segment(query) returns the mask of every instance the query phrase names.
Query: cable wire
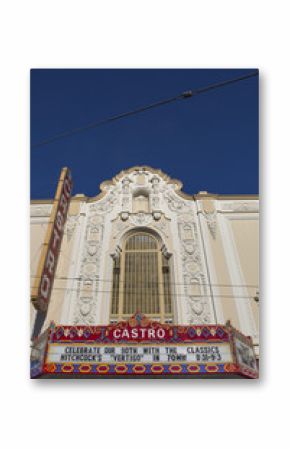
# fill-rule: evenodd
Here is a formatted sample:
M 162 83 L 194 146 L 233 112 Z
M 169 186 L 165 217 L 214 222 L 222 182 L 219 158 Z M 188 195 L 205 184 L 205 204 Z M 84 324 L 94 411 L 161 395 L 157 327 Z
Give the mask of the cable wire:
M 98 122 L 94 122 L 83 127 L 79 127 L 66 132 L 61 133 L 51 138 L 38 143 L 39 144 L 32 145 L 32 149 L 33 148 L 39 147 L 70 136 L 90 129 L 99 127 L 100 126 L 120 119 L 126 117 L 157 107 L 166 104 L 170 103 L 179 99 L 186 98 L 190 96 L 186 91 L 183 94 L 163 100 L 128 112 L 113 116 L 114 117 L 107 118 Z
M 68 131 L 58 134 L 53 137 L 44 140 L 31 146 L 31 148 L 37 148 L 54 142 L 65 138 L 85 131 L 91 129 L 96 128 L 105 124 L 127 117 L 167 104 L 174 102 L 180 99 L 187 99 L 200 94 L 207 92 L 211 90 L 241 81 L 258 75 L 258 70 L 242 76 L 221 82 L 210 84 L 210 85 L 195 89 L 186 91 L 179 95 L 150 104 L 130 111 L 107 118 L 97 122 L 94 122 L 82 127 L 78 127 Z
M 176 297 L 187 297 L 189 296 L 193 298 L 211 298 L 211 294 L 206 295 L 202 294 L 195 294 L 197 295 L 189 294 L 185 294 L 173 293 L 172 291 L 171 296 Z M 218 298 L 235 299 L 250 299 L 254 300 L 254 297 L 249 296 L 245 296 L 223 295 L 215 295 L 214 293 L 214 298 Z M 84 288 L 54 287 L 53 285 L 52 290 L 71 291 L 73 291 L 87 293 L 87 290 Z M 112 293 L 112 290 L 103 290 L 93 289 L 89 292 L 96 293 Z M 133 291 L 123 290 L 119 290 L 119 293 L 133 293 Z M 166 293 L 163 293 L 159 292 L 160 297 L 161 296 L 166 296 Z
M 209 286 L 223 287 L 227 287 L 232 288 L 230 287 L 251 288 L 259 288 L 259 285 L 249 284 L 223 284 L 205 283 L 201 283 L 191 284 L 185 283 L 169 282 L 170 285 L 183 285 L 188 286 L 192 285 Z M 65 277 L 55 277 L 54 280 L 74 280 L 79 281 L 86 280 L 86 278 L 80 277 L 67 277 L 63 276 Z M 98 282 L 102 282 L 113 283 L 113 280 L 98 278 L 100 279 L 94 279 Z M 152 285 L 163 284 L 163 282 L 153 282 Z M 34 278 L 41 278 L 41 276 L 38 276 L 32 275 L 29 277 Z M 119 283 L 123 283 L 127 281 L 124 280 L 119 280 Z

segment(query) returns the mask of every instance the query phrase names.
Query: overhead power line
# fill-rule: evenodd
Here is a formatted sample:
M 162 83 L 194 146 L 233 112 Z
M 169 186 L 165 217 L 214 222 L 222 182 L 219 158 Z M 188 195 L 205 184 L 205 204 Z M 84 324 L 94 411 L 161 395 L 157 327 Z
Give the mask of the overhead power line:
M 172 293 L 171 291 L 170 296 L 175 297 L 190 297 L 198 299 L 203 298 L 211 298 L 211 294 L 181 294 L 173 292 Z M 248 299 L 255 300 L 255 298 L 251 296 L 245 295 L 219 295 L 213 294 L 214 298 L 220 298 L 233 299 L 231 300 L 238 299 Z M 87 290 L 83 289 L 74 288 L 66 287 L 54 287 L 54 285 L 52 290 L 65 291 L 85 292 Z M 112 294 L 112 290 L 99 290 L 96 288 L 90 290 L 94 293 L 107 293 Z M 131 290 L 119 290 L 119 293 L 122 293 L 131 295 L 135 293 L 135 291 Z M 161 296 L 165 296 L 168 294 L 159 292 L 158 295 Z M 139 291 L 143 291 L 146 289 L 139 289 Z
M 205 284 L 207 283 L 194 284 L 178 283 L 170 282 L 169 285 L 182 285 L 187 287 L 198 286 L 208 286 L 229 287 L 238 287 L 242 288 L 247 287 L 257 287 L 257 286 L 242 284 Z M 247 299 L 256 300 L 254 296 L 244 295 L 217 294 L 213 293 L 214 298 L 239 299 Z M 189 296 L 197 298 L 210 298 L 212 294 L 192 294 L 190 295 L 186 294 L 182 294 L 171 291 L 170 295 L 174 297 L 187 297 Z M 128 288 L 119 289 L 119 293 L 123 293 L 131 295 L 141 291 L 148 291 L 148 287 L 140 287 L 134 288 L 126 289 Z M 65 287 L 61 287 L 53 286 L 53 290 L 66 291 L 74 291 L 78 292 L 86 290 L 85 287 L 81 288 Z M 96 293 L 108 293 L 112 294 L 112 289 L 108 290 L 99 289 L 95 287 L 91 290 Z M 56 277 L 55 280 L 73 280 L 80 281 L 84 279 L 78 278 L 60 277 Z M 112 280 L 99 279 L 95 281 L 99 283 L 104 282 L 108 282 L 114 284 Z M 159 292 L 159 295 L 164 296 L 167 294 Z M 163 284 L 159 282 L 155 282 L 154 285 Z M 30 276 L 33 278 L 39 278 L 39 276 Z M 118 281 L 121 282 L 126 282 L 124 281 Z
M 91 129 L 96 128 L 105 124 L 127 117 L 167 104 L 174 102 L 181 99 L 187 99 L 192 97 L 215 89 L 221 87 L 241 81 L 258 75 L 258 70 L 257 70 L 246 75 L 235 78 L 221 82 L 210 84 L 206 86 L 192 90 L 186 91 L 176 96 L 153 103 L 149 105 L 138 108 L 127 112 L 104 119 L 100 121 L 91 123 L 82 127 L 78 127 L 68 131 L 58 134 L 53 137 L 49 138 L 31 146 L 31 148 L 35 148 L 40 147 L 85 131 Z
M 256 289 L 260 286 L 256 284 L 238 284 L 206 283 L 198 283 L 194 284 L 179 282 L 169 282 L 170 285 L 180 285 L 191 286 L 195 285 L 202 286 L 209 286 L 224 287 L 231 288 L 235 287 L 246 288 L 254 288 Z M 55 276 L 54 280 L 67 280 L 82 281 L 86 280 L 86 278 L 80 277 Z M 107 283 L 113 284 L 114 280 L 108 279 L 99 278 L 94 280 L 97 282 L 102 283 L 108 282 Z M 162 284 L 163 286 L 163 282 L 152 282 L 151 285 L 157 285 Z M 41 278 L 41 276 L 32 275 L 29 277 L 34 278 Z M 124 283 L 127 281 L 123 280 L 119 280 L 119 283 Z

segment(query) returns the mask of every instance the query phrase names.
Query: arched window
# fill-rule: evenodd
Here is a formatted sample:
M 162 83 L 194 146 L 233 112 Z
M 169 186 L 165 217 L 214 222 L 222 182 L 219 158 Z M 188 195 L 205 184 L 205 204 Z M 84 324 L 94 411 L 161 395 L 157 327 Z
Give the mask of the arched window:
M 126 319 L 137 312 L 141 312 L 154 319 L 160 320 L 162 322 L 171 322 L 173 317 L 171 292 L 170 277 L 170 261 L 169 257 L 162 253 L 161 246 L 157 238 L 149 233 L 143 232 L 136 232 L 125 240 L 122 250 L 121 255 L 114 260 L 113 277 L 113 285 L 111 311 L 111 321 Z

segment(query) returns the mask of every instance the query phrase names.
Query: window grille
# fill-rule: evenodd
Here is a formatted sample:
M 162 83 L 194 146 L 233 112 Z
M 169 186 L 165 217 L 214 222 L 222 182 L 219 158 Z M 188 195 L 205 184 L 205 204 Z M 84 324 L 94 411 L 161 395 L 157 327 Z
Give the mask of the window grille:
M 114 259 L 113 276 L 113 280 L 112 301 L 112 307 L 111 311 L 112 315 L 117 315 L 118 311 L 119 292 L 120 276 L 120 258 L 118 257 Z
M 164 322 L 171 322 L 173 317 L 170 281 L 170 262 L 169 258 L 162 254 L 159 242 L 155 237 L 148 233 L 142 232 L 138 232 L 128 237 L 125 242 L 120 258 L 114 259 L 113 276 L 113 285 L 111 311 L 111 320 L 118 319 L 126 319 L 137 312 L 141 312 L 154 319 Z

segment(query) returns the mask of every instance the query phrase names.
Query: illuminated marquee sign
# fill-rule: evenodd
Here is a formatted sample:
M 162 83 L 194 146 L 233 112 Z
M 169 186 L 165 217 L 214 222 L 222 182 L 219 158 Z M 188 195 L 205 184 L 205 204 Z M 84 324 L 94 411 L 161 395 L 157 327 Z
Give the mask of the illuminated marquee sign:
M 91 344 L 90 346 L 80 344 L 72 346 L 73 345 L 50 344 L 47 359 L 47 363 L 63 363 L 68 362 L 77 363 L 81 363 L 85 362 L 90 364 L 101 363 L 117 364 L 118 363 L 153 363 L 157 362 L 166 363 L 171 363 L 180 362 L 185 363 L 214 362 L 231 363 L 232 359 L 230 347 L 228 343 L 217 343 L 212 345 L 206 344 L 176 345 L 169 344 L 167 345 L 144 345 L 132 346 L 128 345 L 124 346 L 108 345 L 104 346 Z
M 41 336 L 35 342 L 33 350 L 32 372 L 31 377 L 64 377 L 72 376 L 81 377 L 85 375 L 99 377 L 103 376 L 136 375 L 154 376 L 159 375 L 169 376 L 174 375 L 219 375 L 223 376 L 232 375 L 254 378 L 258 377 L 256 362 L 251 339 L 242 335 L 229 324 L 225 326 L 215 325 L 203 326 L 180 326 L 161 324 L 155 321 L 151 321 L 145 316 L 141 314 L 135 314 L 130 320 L 107 326 L 57 326 L 51 325 L 45 338 Z
M 65 167 L 62 170 L 57 189 L 51 214 L 40 260 L 35 283 L 32 289 L 31 299 L 36 309 L 44 312 L 47 310 L 51 293 L 59 253 L 70 200 L 72 189 L 72 179 L 69 169 Z

